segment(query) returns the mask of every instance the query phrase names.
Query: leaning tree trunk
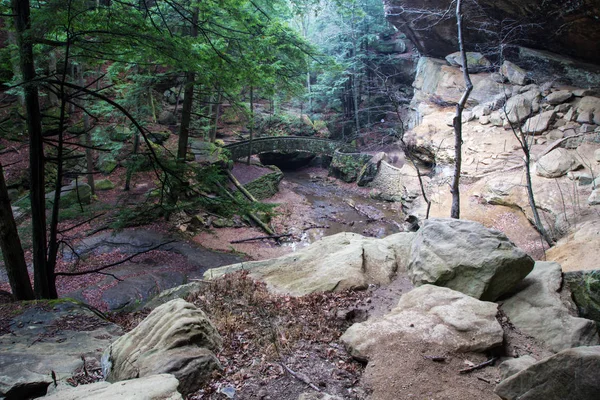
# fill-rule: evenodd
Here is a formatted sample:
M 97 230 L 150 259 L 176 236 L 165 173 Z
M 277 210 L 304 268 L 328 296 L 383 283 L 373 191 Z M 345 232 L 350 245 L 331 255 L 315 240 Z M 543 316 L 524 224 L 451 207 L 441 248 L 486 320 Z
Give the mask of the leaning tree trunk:
M 19 49 L 20 66 L 23 80 L 24 96 L 27 115 L 27 126 L 29 135 L 30 179 L 31 190 L 30 194 L 32 214 L 32 230 L 34 277 L 34 285 L 36 298 L 51 298 L 50 281 L 54 279 L 49 273 L 46 263 L 47 238 L 46 234 L 44 156 L 42 128 L 39 101 L 38 88 L 33 82 L 36 77 L 33 54 L 33 46 L 27 32 L 30 28 L 30 5 L 29 0 L 12 0 L 12 7 Z
M 30 281 L 24 256 L 23 250 L 17 230 L 4 177 L 2 165 L 0 163 L 0 247 L 2 251 L 5 266 L 13 295 L 18 300 L 30 300 L 34 299 L 34 293 Z
M 462 27 L 462 0 L 457 0 L 456 14 L 458 34 L 458 40 L 462 61 L 463 74 L 466 86 L 466 89 L 456 107 L 456 113 L 453 122 L 455 137 L 455 164 L 454 175 L 451 192 L 452 196 L 451 218 L 460 218 L 460 188 L 459 190 L 462 158 L 462 113 L 469 96 L 473 88 L 468 69 L 466 53 L 464 46 Z

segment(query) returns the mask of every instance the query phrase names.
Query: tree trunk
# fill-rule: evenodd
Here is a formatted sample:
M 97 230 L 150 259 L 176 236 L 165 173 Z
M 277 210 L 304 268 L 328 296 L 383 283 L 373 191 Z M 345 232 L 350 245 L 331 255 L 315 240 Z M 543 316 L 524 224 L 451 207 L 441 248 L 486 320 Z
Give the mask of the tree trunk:
M 187 72 L 185 85 L 184 100 L 182 108 L 182 116 L 179 134 L 177 160 L 178 162 L 185 163 L 186 160 L 190 125 L 193 102 L 194 88 L 195 74 L 192 72 Z M 198 8 L 196 7 L 193 11 L 191 34 L 192 37 L 197 37 L 198 33 L 197 27 L 198 21 Z
M 222 90 L 220 86 L 218 89 L 216 105 L 215 106 L 214 126 L 212 128 L 210 135 L 210 142 L 213 143 L 215 142 L 217 133 L 218 125 L 219 120 L 221 111 L 222 93 Z
M 3 173 L 2 165 L 0 163 L 0 247 L 2 251 L 4 262 L 12 292 L 16 300 L 30 300 L 34 299 L 34 294 L 29 277 L 23 251 L 13 214 Z
M 252 153 L 252 149 L 254 132 L 254 88 L 252 85 L 250 88 L 250 124 L 249 129 L 250 133 L 249 142 L 249 147 L 247 159 L 247 165 L 250 165 L 250 161 Z
M 462 113 L 473 87 L 468 70 L 467 58 L 463 40 L 462 23 L 462 0 L 457 0 L 456 12 L 458 35 L 458 40 L 463 66 L 463 75 L 466 85 L 466 89 L 456 107 L 456 112 L 453 123 L 455 138 L 455 165 L 453 182 L 451 191 L 452 195 L 451 218 L 460 218 L 460 188 L 459 190 L 462 158 Z
M 26 39 L 30 25 L 30 5 L 29 0 L 12 0 L 12 6 L 19 49 L 20 66 L 24 85 L 24 96 L 27 115 L 27 124 L 29 136 L 30 170 L 30 180 L 31 190 L 30 194 L 32 214 L 32 233 L 35 294 L 37 298 L 50 298 L 50 280 L 54 278 L 49 276 L 46 264 L 47 239 L 46 234 L 44 156 L 43 142 L 38 90 L 37 86 L 32 81 L 36 78 L 33 54 L 33 46 L 30 40 Z
M 89 115 L 83 110 L 84 141 L 85 146 L 86 162 L 86 174 L 87 182 L 91 189 L 91 194 L 95 196 L 95 186 L 93 170 L 94 170 L 93 159 L 92 139 L 91 134 L 91 128 L 89 119 Z M 83 87 L 85 86 L 83 70 L 83 64 L 79 70 L 79 85 Z

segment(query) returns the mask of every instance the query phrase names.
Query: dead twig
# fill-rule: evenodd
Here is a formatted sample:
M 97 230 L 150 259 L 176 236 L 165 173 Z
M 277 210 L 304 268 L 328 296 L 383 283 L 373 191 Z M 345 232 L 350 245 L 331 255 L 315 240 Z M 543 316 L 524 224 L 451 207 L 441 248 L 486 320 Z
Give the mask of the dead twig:
M 230 241 L 231 244 L 241 243 L 258 240 L 267 239 L 279 239 L 285 237 L 289 237 L 293 235 L 291 234 L 281 234 L 279 235 L 273 235 L 263 236 L 253 237 L 245 239 Z
M 447 357 L 443 356 L 429 355 L 424 355 L 423 358 L 426 359 L 436 362 L 442 362 L 446 361 Z
M 310 382 L 307 377 L 305 377 L 295 372 L 283 363 L 279 364 L 291 375 L 295 378 L 311 387 L 313 389 L 317 391 L 317 392 L 321 392 L 321 389 L 319 388 L 315 385 Z
M 496 360 L 497 359 L 494 357 L 484 362 L 479 364 L 459 371 L 460 374 L 465 374 L 471 372 L 475 370 L 481 369 L 487 366 L 492 365 Z

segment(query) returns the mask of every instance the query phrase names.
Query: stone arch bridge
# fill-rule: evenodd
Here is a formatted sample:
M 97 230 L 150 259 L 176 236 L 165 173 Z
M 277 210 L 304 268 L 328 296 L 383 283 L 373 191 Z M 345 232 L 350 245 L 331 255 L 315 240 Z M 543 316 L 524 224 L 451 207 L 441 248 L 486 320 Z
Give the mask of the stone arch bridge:
M 231 158 L 234 160 L 239 159 L 248 155 L 250 150 L 252 155 L 270 152 L 290 153 L 297 151 L 332 156 L 337 149 L 347 147 L 347 145 L 341 142 L 326 139 L 318 138 L 294 136 L 282 136 L 280 137 L 273 137 L 252 139 L 252 143 L 248 140 L 237 142 L 223 146 L 231 152 Z

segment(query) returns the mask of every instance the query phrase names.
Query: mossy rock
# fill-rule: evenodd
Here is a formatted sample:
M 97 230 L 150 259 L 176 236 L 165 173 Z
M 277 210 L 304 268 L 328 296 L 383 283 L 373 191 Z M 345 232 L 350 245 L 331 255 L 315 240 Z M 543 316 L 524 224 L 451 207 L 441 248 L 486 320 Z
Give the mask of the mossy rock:
M 96 181 L 94 185 L 96 190 L 110 190 L 114 188 L 115 184 L 111 181 L 108 179 L 104 179 Z
M 80 203 L 86 205 L 91 203 L 91 188 L 88 184 L 80 182 L 77 185 L 74 181 L 71 185 L 65 186 L 61 188 L 60 201 L 60 208 L 67 208 Z M 46 198 L 49 202 L 51 204 L 54 198 L 55 191 L 50 192 L 46 193 Z
M 600 327 L 600 270 L 591 270 L 587 271 L 575 271 L 564 273 L 564 280 L 571 290 L 573 299 L 577 306 L 581 316 L 595 321 Z
M 243 186 L 258 200 L 261 200 L 269 198 L 278 193 L 279 182 L 283 179 L 283 174 L 281 170 L 275 166 L 268 166 L 273 172 L 267 174 Z M 237 193 L 240 197 L 241 194 Z
M 112 127 L 109 131 L 109 138 L 111 141 L 120 142 L 124 142 L 131 138 L 132 136 L 132 131 L 130 128 L 121 126 L 116 126 L 118 127 Z
M 118 164 L 110 155 L 105 155 L 100 157 L 99 161 L 97 166 L 99 170 L 105 174 L 109 174 L 111 173 L 117 168 Z
M 372 155 L 363 153 L 348 153 L 336 152 L 333 157 L 332 161 L 329 168 L 329 174 L 348 183 L 356 181 L 360 172 L 372 157 Z
M 170 131 L 162 131 L 152 132 L 148 134 L 148 139 L 154 143 L 157 144 L 161 144 L 165 142 L 170 137 L 171 133 Z

